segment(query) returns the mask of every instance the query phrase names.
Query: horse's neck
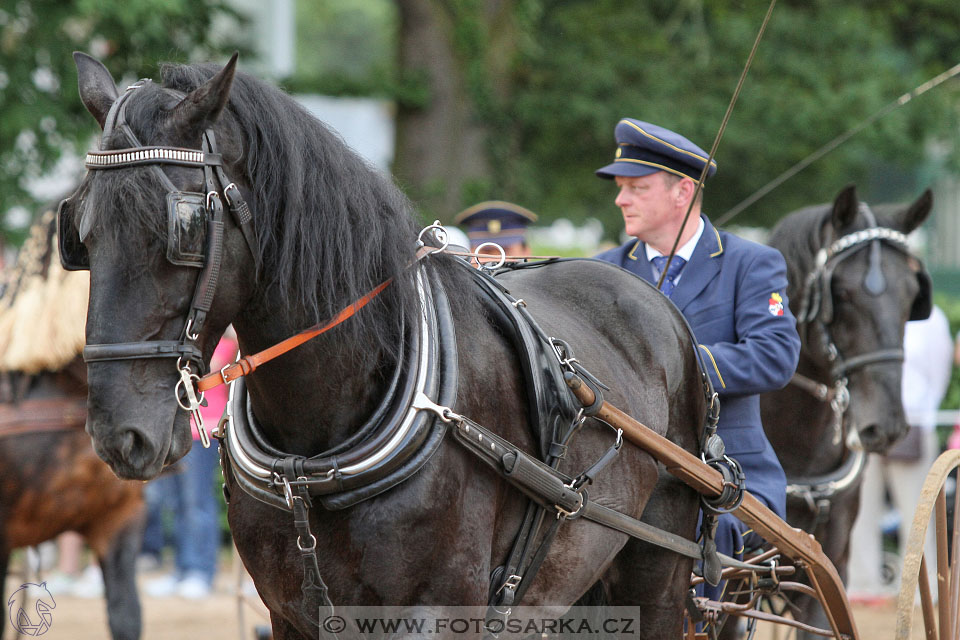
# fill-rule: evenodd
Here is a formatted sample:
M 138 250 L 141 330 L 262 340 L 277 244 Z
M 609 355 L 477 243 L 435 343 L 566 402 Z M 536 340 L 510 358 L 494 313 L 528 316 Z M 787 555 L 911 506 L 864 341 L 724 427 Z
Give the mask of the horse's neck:
M 807 390 L 795 384 L 789 384 L 782 390 L 768 394 L 762 398 L 765 428 L 788 476 L 805 476 L 828 472 L 837 467 L 843 459 L 845 447 L 841 437 L 838 441 L 834 413 L 829 402 L 818 399 Z M 817 382 L 824 383 L 829 380 L 829 372 L 802 352 L 797 373 Z
M 360 349 L 369 348 L 376 341 L 359 341 L 355 344 L 338 344 L 335 331 L 318 337 L 296 348 L 257 370 L 248 380 L 247 387 L 255 415 L 268 441 L 284 452 L 305 455 L 319 454 L 344 441 L 373 414 L 386 389 L 386 384 L 378 371 L 392 371 L 393 363 L 384 361 L 368 369 L 358 368 Z M 293 327 L 266 329 L 262 323 L 238 319 L 234 324 L 245 354 L 253 353 L 273 345 L 298 332 Z

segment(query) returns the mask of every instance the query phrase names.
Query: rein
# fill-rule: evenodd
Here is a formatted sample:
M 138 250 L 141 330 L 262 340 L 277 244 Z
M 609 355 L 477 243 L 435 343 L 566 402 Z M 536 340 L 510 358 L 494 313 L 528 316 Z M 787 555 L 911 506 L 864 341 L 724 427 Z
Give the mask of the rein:
M 203 393 L 222 384 L 229 383 L 252 372 L 265 363 L 288 352 L 297 347 L 345 322 L 375 298 L 393 282 L 393 276 L 382 282 L 365 295 L 340 310 L 331 320 L 324 324 L 317 324 L 255 354 L 241 358 L 235 363 L 225 366 L 219 371 L 210 373 L 197 380 L 196 390 Z M 423 258 L 436 252 L 436 248 L 421 245 L 408 267 L 418 262 Z
M 197 391 L 202 393 L 249 374 L 265 363 L 336 327 L 350 318 L 390 285 L 394 278 L 389 278 L 360 298 L 342 309 L 326 324 L 317 324 L 268 348 L 250 356 L 246 356 L 216 372 L 211 372 L 199 379 L 196 385 Z M 434 253 L 442 253 L 462 257 L 484 258 L 491 255 L 425 246 L 421 246 L 408 267 L 425 257 Z M 505 255 L 501 248 L 501 254 L 496 263 L 488 265 L 484 264 L 483 268 L 492 270 L 501 267 L 505 261 L 534 260 L 554 260 L 559 256 L 517 256 Z

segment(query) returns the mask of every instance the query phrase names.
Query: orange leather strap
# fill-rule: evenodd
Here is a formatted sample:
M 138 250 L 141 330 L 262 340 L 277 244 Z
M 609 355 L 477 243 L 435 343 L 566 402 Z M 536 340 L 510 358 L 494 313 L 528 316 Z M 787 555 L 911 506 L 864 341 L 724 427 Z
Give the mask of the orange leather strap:
M 197 382 L 197 390 L 201 393 L 249 374 L 265 363 L 332 329 L 347 320 L 371 301 L 392 282 L 394 278 L 389 278 L 359 299 L 344 308 L 332 319 L 322 326 L 318 324 L 255 354 L 240 358 L 236 363 L 226 366 L 221 370 L 208 373 Z M 420 247 L 412 264 L 414 264 L 437 249 L 432 247 Z

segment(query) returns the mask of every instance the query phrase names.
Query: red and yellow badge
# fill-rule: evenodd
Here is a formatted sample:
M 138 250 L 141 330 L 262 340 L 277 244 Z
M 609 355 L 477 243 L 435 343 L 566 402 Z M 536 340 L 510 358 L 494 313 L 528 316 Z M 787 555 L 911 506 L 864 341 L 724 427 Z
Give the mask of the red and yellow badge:
M 783 316 L 784 311 L 783 304 L 783 299 L 781 295 L 775 292 L 771 294 L 768 303 L 768 307 L 771 314 L 775 316 Z

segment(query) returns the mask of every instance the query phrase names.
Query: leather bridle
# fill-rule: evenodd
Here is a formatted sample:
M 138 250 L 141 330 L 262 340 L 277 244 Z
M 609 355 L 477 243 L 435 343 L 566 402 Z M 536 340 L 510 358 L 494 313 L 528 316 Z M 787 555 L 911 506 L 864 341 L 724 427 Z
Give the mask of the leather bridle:
M 189 265 L 201 268 L 179 340 L 152 340 L 120 343 L 88 344 L 84 349 L 83 356 L 86 363 L 149 358 L 176 358 L 176 366 L 181 378 L 177 385 L 176 399 L 183 409 L 193 412 L 204 446 L 210 445 L 198 411 L 204 394 L 196 394 L 195 384 L 206 368 L 202 352 L 196 343 L 203 328 L 217 289 L 223 252 L 223 207 L 221 199 L 225 200 L 236 223 L 241 230 L 259 271 L 260 254 L 250 211 L 235 183 L 227 178 L 212 129 L 203 132 L 201 150 L 162 146 L 146 146 L 141 143 L 125 120 L 127 102 L 134 92 L 152 81 L 141 80 L 131 86 L 113 103 L 105 121 L 100 150 L 87 153 L 85 164 L 90 172 L 149 166 L 168 189 L 168 198 L 195 196 L 199 198 L 207 231 L 202 261 Z M 164 164 L 203 170 L 203 194 L 181 193 L 161 168 Z M 115 131 L 124 135 L 130 147 L 113 150 L 102 150 L 103 145 Z M 163 90 L 182 100 L 186 95 L 169 89 Z M 74 231 L 60 228 L 60 235 Z M 85 267 L 74 264 L 68 268 L 80 269 Z M 67 263 L 61 244 L 61 259 Z
M 843 236 L 816 252 L 814 266 L 805 278 L 801 308 L 797 316 L 798 331 L 805 343 L 813 332 L 817 333 L 821 347 L 820 356 L 830 364 L 831 387 L 798 374 L 792 382 L 823 401 L 830 401 L 836 413 L 842 414 L 848 406 L 847 376 L 852 372 L 872 364 L 884 362 L 903 362 L 903 347 L 886 348 L 845 357 L 835 343 L 830 329 L 834 316 L 832 293 L 832 277 L 838 265 L 864 248 L 870 251 L 868 269 L 864 281 L 864 289 L 873 296 L 881 295 L 886 288 L 881 261 L 881 244 L 887 244 L 911 257 L 905 234 L 890 228 L 879 226 L 871 209 L 864 203 L 860 203 L 859 211 L 866 217 L 869 227 Z M 911 311 L 911 320 L 928 314 L 930 284 L 928 275 L 922 270 L 917 274 L 922 288 Z

